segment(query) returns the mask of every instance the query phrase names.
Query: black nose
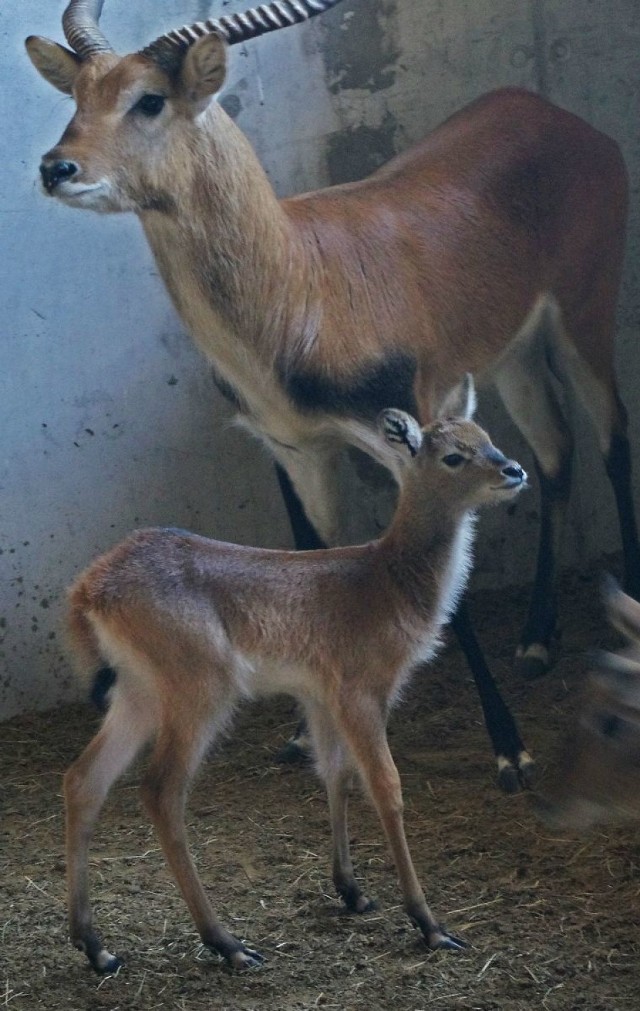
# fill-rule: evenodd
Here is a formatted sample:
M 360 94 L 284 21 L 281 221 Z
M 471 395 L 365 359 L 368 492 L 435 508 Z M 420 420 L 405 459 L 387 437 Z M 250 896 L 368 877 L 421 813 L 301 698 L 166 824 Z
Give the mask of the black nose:
M 40 166 L 40 172 L 43 184 L 48 193 L 52 193 L 60 181 L 70 178 L 77 173 L 79 167 L 75 162 L 63 160 L 56 160 L 58 161 L 48 162 L 43 161 Z
M 501 472 L 503 476 L 512 480 L 522 482 L 525 477 L 525 473 L 522 467 L 514 461 L 510 461 L 502 470 Z

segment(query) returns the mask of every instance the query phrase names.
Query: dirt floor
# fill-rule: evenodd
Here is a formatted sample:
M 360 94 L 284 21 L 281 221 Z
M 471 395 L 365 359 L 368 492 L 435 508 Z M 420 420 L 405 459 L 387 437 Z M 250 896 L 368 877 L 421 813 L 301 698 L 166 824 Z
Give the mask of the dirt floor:
M 189 810 L 190 835 L 198 866 L 226 924 L 267 956 L 263 969 L 234 975 L 201 946 L 138 802 L 136 768 L 113 790 L 92 847 L 91 873 L 97 923 L 108 946 L 126 960 L 118 975 L 99 979 L 66 940 L 61 773 L 90 737 L 97 720 L 84 706 L 15 720 L 0 727 L 0 1009 L 175 1009 L 179 1011 L 300 1011 L 314 1008 L 367 1011 L 582 1009 L 640 1009 L 640 835 L 634 827 L 599 830 L 587 836 L 553 836 L 532 817 L 528 795 L 502 796 L 495 787 L 492 761 L 468 672 L 456 647 L 442 653 L 433 670 L 418 678 L 390 727 L 390 740 L 404 783 L 408 840 L 431 905 L 448 928 L 471 944 L 463 954 L 429 953 L 403 915 L 391 862 L 373 812 L 361 796 L 353 798 L 351 826 L 356 864 L 380 910 L 357 918 L 343 913 L 333 893 L 328 867 L 329 835 L 323 789 L 309 769 L 277 766 L 272 757 L 290 731 L 295 716 L 287 699 L 245 709 L 231 737 L 204 767 L 194 789 Z M 584 669 L 583 650 L 608 642 L 595 580 L 566 577 L 561 591 L 562 635 L 560 658 L 551 675 L 533 684 L 520 684 L 510 671 L 513 642 L 524 612 L 525 593 L 488 594 L 472 602 L 479 634 L 544 776 L 553 776 L 553 752 L 572 715 Z

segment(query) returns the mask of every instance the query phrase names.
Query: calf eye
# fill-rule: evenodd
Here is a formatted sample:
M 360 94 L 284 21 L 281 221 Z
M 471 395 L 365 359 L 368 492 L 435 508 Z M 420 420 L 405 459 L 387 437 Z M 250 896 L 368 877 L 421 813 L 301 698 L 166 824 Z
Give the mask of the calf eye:
M 158 115 L 164 107 L 166 100 L 164 96 L 155 94 L 144 94 L 133 107 L 134 111 L 138 111 L 148 117 L 153 117 Z
M 447 466 L 451 468 L 456 468 L 465 462 L 465 457 L 458 453 L 453 453 L 447 455 L 442 458 L 442 462 Z

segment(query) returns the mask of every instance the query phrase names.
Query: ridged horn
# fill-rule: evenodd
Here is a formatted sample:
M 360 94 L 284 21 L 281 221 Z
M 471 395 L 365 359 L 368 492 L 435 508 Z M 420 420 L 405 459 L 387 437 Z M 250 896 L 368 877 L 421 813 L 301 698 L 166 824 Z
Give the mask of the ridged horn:
M 269 32 L 297 24 L 324 12 L 335 6 L 341 0 L 273 0 L 273 2 L 240 13 L 195 23 L 164 34 L 140 51 L 142 55 L 164 65 L 171 65 L 182 53 L 201 37 L 215 33 L 225 39 L 229 45 L 240 43 Z
M 68 43 L 72 48 L 83 60 L 100 53 L 113 52 L 113 48 L 101 31 L 98 26 L 104 0 L 71 0 L 64 12 L 62 19 L 63 30 Z

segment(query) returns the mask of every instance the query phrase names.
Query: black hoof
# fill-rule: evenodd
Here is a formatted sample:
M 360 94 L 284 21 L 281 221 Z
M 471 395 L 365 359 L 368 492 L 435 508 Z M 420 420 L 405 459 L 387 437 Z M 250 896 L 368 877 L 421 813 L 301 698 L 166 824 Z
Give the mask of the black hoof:
M 461 951 L 467 948 L 469 946 L 462 940 L 452 935 L 448 935 L 444 938 L 436 945 L 435 950 L 442 950 Z
M 345 899 L 345 906 L 348 912 L 359 915 L 360 915 L 377 910 L 377 903 L 373 900 L 364 895 L 360 895 L 348 902 Z
M 535 764 L 527 751 L 521 751 L 515 760 L 502 755 L 498 759 L 498 784 L 502 791 L 508 794 L 515 794 L 522 789 L 527 790 L 532 788 L 535 778 Z
M 528 753 L 524 752 L 519 756 L 518 765 L 520 782 L 524 790 L 529 790 L 534 787 L 536 779 L 536 767 L 535 763 Z
M 428 944 L 431 950 L 463 951 L 469 946 L 466 942 L 449 933 L 441 926 L 437 934 Z
M 498 784 L 501 790 L 507 794 L 515 794 L 521 790 L 520 778 L 518 772 L 512 763 L 508 762 L 500 767 L 498 773 Z
M 532 681 L 546 674 L 551 665 L 548 648 L 540 643 L 533 643 L 526 647 L 520 646 L 516 653 L 515 666 L 516 672 L 523 680 Z
M 111 955 L 107 952 L 99 954 L 96 958 L 89 958 L 91 966 L 96 973 L 103 976 L 115 974 L 125 964 L 118 956 Z
M 281 764 L 298 765 L 306 765 L 311 763 L 312 757 L 310 750 L 306 744 L 292 737 L 275 755 L 275 761 Z
M 243 944 L 242 947 L 237 949 L 226 956 L 229 966 L 235 971 L 243 971 L 260 967 L 264 961 L 264 957 L 257 951 L 248 947 Z

